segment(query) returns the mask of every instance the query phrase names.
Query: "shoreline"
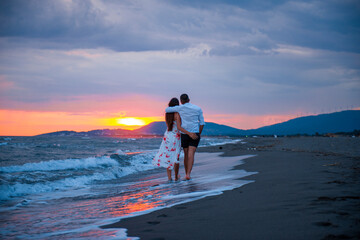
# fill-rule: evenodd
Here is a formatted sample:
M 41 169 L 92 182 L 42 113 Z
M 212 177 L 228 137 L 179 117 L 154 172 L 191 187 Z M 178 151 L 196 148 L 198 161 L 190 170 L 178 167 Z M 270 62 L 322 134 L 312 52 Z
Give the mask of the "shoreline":
M 359 152 L 360 140 L 356 138 L 293 137 L 295 138 L 248 138 L 244 139 L 245 144 L 241 143 L 199 148 L 198 152 L 223 152 L 223 156 L 236 156 L 252 154 L 258 155 L 244 160 L 244 164 L 238 165 L 234 169 L 243 169 L 249 172 L 259 172 L 257 174 L 242 178 L 242 180 L 256 180 L 254 182 L 216 196 L 212 196 L 152 212 L 148 214 L 126 219 L 100 228 L 126 228 L 128 237 L 135 236 L 144 239 L 315 239 L 360 239 L 360 233 L 360 175 L 360 156 Z

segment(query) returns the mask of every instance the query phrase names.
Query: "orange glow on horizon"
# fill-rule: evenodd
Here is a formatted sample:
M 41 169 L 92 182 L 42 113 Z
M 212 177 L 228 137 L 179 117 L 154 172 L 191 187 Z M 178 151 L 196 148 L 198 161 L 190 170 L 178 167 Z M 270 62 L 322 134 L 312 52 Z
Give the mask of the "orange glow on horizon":
M 109 113 L 78 113 L 78 114 L 66 112 L 50 112 L 28 111 L 10 110 L 0 109 L 0 136 L 32 136 L 51 132 L 68 130 L 71 131 L 88 131 L 98 129 L 104 129 L 109 128 L 114 129 L 119 128 L 129 130 L 137 129 L 154 121 L 163 121 L 163 117 L 133 117 L 133 119 L 137 119 L 144 125 L 123 125 L 118 122 L 119 119 L 127 119 L 127 117 L 121 118 L 104 118 L 105 115 L 110 116 L 115 114 Z M 125 123 L 131 124 L 132 121 L 127 120 Z
M 110 111 L 102 112 L 93 111 L 76 113 L 71 112 L 30 111 L 0 109 L 0 136 L 32 136 L 51 132 L 68 130 L 69 131 L 87 131 L 99 129 L 119 129 L 134 130 L 142 127 L 155 121 L 164 121 L 164 116 L 159 116 L 143 117 L 148 112 L 142 113 L 141 112 L 128 115 L 126 111 L 115 113 Z M 205 111 L 205 122 L 212 122 L 222 124 L 240 129 L 254 129 L 290 120 L 297 117 L 297 114 L 262 115 L 232 114 L 222 114 L 208 113 Z M 160 111 L 150 111 L 153 112 L 162 112 Z

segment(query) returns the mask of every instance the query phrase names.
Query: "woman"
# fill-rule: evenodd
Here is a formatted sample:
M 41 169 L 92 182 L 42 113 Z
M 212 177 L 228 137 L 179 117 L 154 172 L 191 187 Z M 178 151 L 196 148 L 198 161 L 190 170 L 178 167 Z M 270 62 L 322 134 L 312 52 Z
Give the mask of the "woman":
M 175 175 L 175 181 L 179 181 L 180 177 L 178 173 L 179 171 L 179 159 L 181 148 L 180 133 L 179 131 L 189 135 L 190 137 L 195 139 L 197 138 L 196 134 L 187 131 L 181 127 L 181 119 L 179 113 L 165 113 L 165 120 L 167 127 L 167 129 L 165 133 L 159 150 L 153 160 L 153 164 L 159 167 L 165 167 L 167 170 L 168 180 L 172 181 L 171 173 L 174 168 Z M 172 98 L 167 106 L 171 107 L 179 105 L 179 100 L 176 98 Z

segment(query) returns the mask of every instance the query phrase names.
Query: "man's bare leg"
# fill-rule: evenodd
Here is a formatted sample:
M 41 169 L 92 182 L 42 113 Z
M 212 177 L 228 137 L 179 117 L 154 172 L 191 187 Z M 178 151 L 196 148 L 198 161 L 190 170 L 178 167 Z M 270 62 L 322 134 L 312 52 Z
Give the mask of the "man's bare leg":
M 188 164 L 188 152 L 189 148 L 183 148 L 184 152 L 184 162 L 185 174 L 187 174 Z
M 179 163 L 175 163 L 174 166 L 175 177 L 175 181 L 178 181 L 180 177 L 179 174 Z
M 190 146 L 189 147 L 188 152 L 187 165 L 188 163 L 186 174 L 186 179 L 189 180 L 192 178 L 190 176 L 194 162 L 194 157 L 196 149 L 196 147 Z
M 172 181 L 171 173 L 172 171 L 168 169 L 167 170 L 168 180 L 171 181 Z

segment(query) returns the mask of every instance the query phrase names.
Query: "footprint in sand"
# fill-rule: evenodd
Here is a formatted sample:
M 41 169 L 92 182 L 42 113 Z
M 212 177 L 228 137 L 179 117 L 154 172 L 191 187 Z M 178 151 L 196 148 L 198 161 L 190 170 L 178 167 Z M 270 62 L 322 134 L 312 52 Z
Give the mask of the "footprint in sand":
M 157 216 L 158 218 L 161 217 L 169 217 L 165 214 L 162 214 Z
M 316 224 L 314 225 L 326 227 L 334 225 L 330 222 L 317 222 L 313 224 Z
M 156 225 L 160 223 L 159 221 L 148 221 L 147 223 L 152 225 Z

